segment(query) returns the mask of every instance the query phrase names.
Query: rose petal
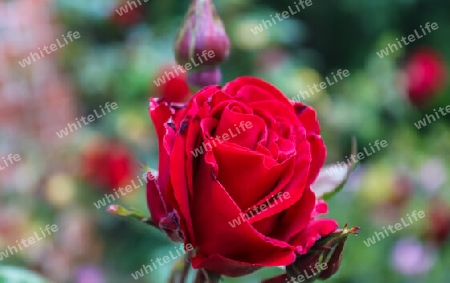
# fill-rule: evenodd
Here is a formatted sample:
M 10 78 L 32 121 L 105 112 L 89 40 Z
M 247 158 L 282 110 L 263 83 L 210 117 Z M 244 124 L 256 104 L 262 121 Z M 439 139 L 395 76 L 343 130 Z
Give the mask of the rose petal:
M 310 222 L 304 230 L 297 235 L 292 238 L 290 242 L 293 245 L 297 247 L 297 251 L 301 254 L 305 254 L 314 244 L 317 240 L 333 232 L 338 228 L 338 224 L 335 220 L 329 219 L 318 219 Z
M 266 126 L 263 120 L 257 116 L 237 113 L 227 109 L 225 109 L 215 132 L 215 136 L 223 140 L 228 140 L 228 142 L 240 145 L 249 149 L 254 150 L 258 141 L 259 141 L 265 130 Z
M 218 167 L 218 179 L 222 184 L 238 206 L 243 210 L 249 209 L 266 195 L 270 193 L 280 177 L 289 164 L 288 162 L 279 164 L 269 157 L 225 143 L 219 145 L 213 149 L 214 154 Z M 253 170 L 248 170 L 250 168 Z
M 217 255 L 233 260 L 237 260 L 251 264 L 259 264 L 266 261 L 277 261 L 276 264 L 282 263 L 284 264 L 293 262 L 295 258 L 292 251 L 293 247 L 289 246 L 287 243 L 278 241 L 264 236 L 256 231 L 247 221 L 243 221 L 239 208 L 220 183 L 211 176 L 208 177 L 202 176 L 196 179 L 195 186 L 195 196 L 192 206 L 195 224 L 194 226 L 198 249 L 205 257 Z M 202 161 L 199 166 L 199 172 L 207 172 L 211 170 L 210 165 Z M 201 256 L 196 257 L 197 266 L 202 265 L 198 261 Z M 216 205 L 220 203 L 220 208 Z
M 279 101 L 288 106 L 292 107 L 290 102 L 282 92 L 272 85 L 258 78 L 252 77 L 241 77 L 229 83 L 224 86 L 223 91 L 232 95 L 237 99 L 246 102 L 268 100 L 272 100 Z M 241 91 L 239 90 L 249 86 L 254 86 L 259 88 L 260 90 L 257 92 L 248 91 L 248 89 Z M 272 99 L 268 98 L 267 94 L 269 94 L 274 98 Z
M 326 156 L 326 148 L 324 143 L 321 137 L 316 135 L 308 136 L 308 140 L 311 148 L 311 153 L 312 157 L 310 167 L 308 179 L 307 184 L 305 185 L 309 187 L 316 179 L 320 172 L 320 170 L 323 166 L 325 162 Z
M 172 112 L 168 104 L 165 102 L 160 103 L 158 99 L 151 99 L 149 110 L 149 112 L 154 124 L 158 139 L 159 149 L 159 170 L 158 183 L 160 188 L 164 189 L 167 183 L 169 177 L 170 155 L 170 148 L 166 148 L 164 144 L 164 138 L 170 129 L 166 124 L 170 119 L 172 115 Z
M 255 205 L 260 205 L 281 191 L 289 193 L 290 198 L 280 204 L 275 206 L 260 213 L 251 218 L 248 222 L 252 223 L 273 215 L 286 209 L 298 201 L 299 201 L 303 193 L 308 176 L 311 159 L 310 150 L 308 141 L 305 139 L 297 145 L 297 153 L 292 171 L 285 171 L 291 178 L 286 178 L 282 175 L 280 175 L 282 184 L 269 193 L 260 201 Z
M 296 113 L 298 118 L 301 122 L 304 128 L 306 129 L 307 135 L 319 135 L 320 133 L 320 126 L 316 116 L 316 111 L 312 108 L 303 104 L 303 103 L 298 102 L 294 104 L 294 108 L 295 112 Z
M 315 194 L 312 190 L 308 188 L 303 193 L 302 198 L 284 212 L 282 217 L 279 220 L 278 229 L 272 231 L 271 237 L 284 241 L 288 241 L 295 235 L 302 231 L 308 224 L 311 219 L 311 216 L 315 206 Z
M 185 147 L 186 141 L 184 136 L 177 136 L 171 157 L 171 164 L 170 168 L 171 180 L 171 186 L 168 186 L 168 192 L 167 197 L 171 198 L 171 202 L 173 206 L 177 211 L 180 217 L 180 224 L 185 234 L 185 241 L 194 245 L 196 244 L 194 236 L 190 206 L 190 201 L 188 184 L 186 179 L 187 173 Z
M 148 209 L 149 208 L 152 219 L 155 223 L 159 223 L 172 209 L 170 204 L 166 204 L 166 200 L 162 191 L 159 187 L 155 178 L 149 171 L 147 174 L 147 191 L 146 189 Z

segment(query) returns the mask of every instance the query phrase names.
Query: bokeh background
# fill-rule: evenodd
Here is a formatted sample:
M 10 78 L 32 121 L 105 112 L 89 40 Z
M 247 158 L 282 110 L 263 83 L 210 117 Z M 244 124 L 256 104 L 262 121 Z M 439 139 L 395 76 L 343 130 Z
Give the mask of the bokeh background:
M 116 0 L 1 0 L 0 5 L 0 165 L 11 154 L 20 154 L 21 160 L 0 171 L 0 252 L 33 235 L 48 224 L 58 226 L 58 232 L 0 261 L 0 282 L 42 282 L 28 276 L 28 271 L 41 275 L 44 282 L 108 283 L 123 282 L 167 282 L 172 262 L 135 281 L 131 274 L 157 257 L 165 256 L 173 244 L 161 233 L 143 224 L 108 214 L 105 206 L 98 208 L 94 205 L 108 193 L 135 180 L 142 174 L 142 165 L 157 169 L 157 146 L 154 130 L 147 111 L 149 97 L 161 96 L 171 89 L 188 93 L 183 78 L 177 78 L 158 88 L 153 82 L 163 71 L 174 65 L 173 41 L 190 1 L 149 0 L 119 17 L 116 9 L 128 3 Z M 313 85 L 324 81 L 339 69 L 349 69 L 350 76 L 301 101 L 317 109 L 328 151 L 327 164 L 343 161 L 351 151 L 351 138 L 355 137 L 360 150 L 377 140 L 386 140 L 389 145 L 361 162 L 340 194 L 330 201 L 330 216 L 345 224 L 361 226 L 360 235 L 348 239 L 340 272 L 328 282 L 450 282 L 450 276 L 450 197 L 448 172 L 450 167 L 450 114 L 418 129 L 414 124 L 436 109 L 450 105 L 448 82 L 448 63 L 450 59 L 450 1 L 441 0 L 362 0 L 312 1 L 313 5 L 255 35 L 251 29 L 295 3 L 290 0 L 215 0 L 216 7 L 224 22 L 232 44 L 230 58 L 222 67 L 224 82 L 246 75 L 258 76 L 274 84 L 291 98 Z M 362 242 L 384 228 L 399 222 L 414 210 L 425 212 L 426 217 L 369 247 Z M 402 36 L 408 36 L 427 22 L 436 22 L 439 28 L 410 44 L 382 58 L 376 54 Z M 40 48 L 60 40 L 68 31 L 79 32 L 81 37 L 25 67 L 18 63 Z M 83 116 L 98 112 L 108 102 L 117 104 L 119 108 L 60 139 L 56 133 Z M 112 202 L 147 212 L 144 186 Z M 275 267 L 241 279 L 226 279 L 225 282 L 256 282 L 281 272 Z

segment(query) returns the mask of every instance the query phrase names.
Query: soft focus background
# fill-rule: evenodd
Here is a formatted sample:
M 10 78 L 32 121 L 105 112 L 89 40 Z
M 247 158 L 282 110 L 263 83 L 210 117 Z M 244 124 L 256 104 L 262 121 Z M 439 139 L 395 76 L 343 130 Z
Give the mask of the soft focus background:
M 190 1 L 162 0 L 134 0 L 138 5 L 121 16 L 115 11 L 128 3 L 114 0 L 1 0 L 0 9 L 0 253 L 48 225 L 57 225 L 58 231 L 21 251 L 0 260 L 0 283 L 33 282 L 24 270 L 34 271 L 50 282 L 102 283 L 129 282 L 166 282 L 172 262 L 136 280 L 130 275 L 155 259 L 167 255 L 173 244 L 161 233 L 145 225 L 107 214 L 105 194 L 115 193 L 114 189 L 139 182 L 143 166 L 157 169 L 157 145 L 152 124 L 147 111 L 149 97 L 164 95 L 172 89 L 188 93 L 182 77 L 157 87 L 153 81 L 174 64 L 173 41 Z M 418 121 L 450 104 L 448 64 L 450 57 L 450 2 L 433 0 L 366 0 L 312 1 L 312 6 L 256 34 L 252 30 L 277 12 L 288 11 L 289 5 L 294 9 L 294 0 L 216 0 L 216 7 L 226 26 L 232 45 L 231 57 L 223 66 L 224 82 L 245 75 L 259 76 L 277 86 L 292 98 L 316 83 L 333 81 L 332 72 L 347 69 L 351 75 L 322 90 L 299 100 L 317 109 L 328 151 L 328 164 L 344 161 L 351 151 L 351 137 L 356 137 L 359 151 L 378 140 L 386 140 L 388 146 L 365 158 L 340 194 L 330 201 L 330 216 L 345 224 L 361 226 L 360 236 L 348 238 L 340 272 L 328 282 L 450 282 L 450 189 L 450 115 L 416 127 Z M 368 247 L 364 241 L 415 211 L 425 211 L 426 217 Z M 427 22 L 436 22 L 440 28 L 382 58 L 376 54 L 402 37 L 412 34 Z M 81 37 L 49 54 L 24 66 L 18 63 L 58 40 L 63 43 L 68 31 L 79 32 Z M 110 201 L 147 212 L 144 185 L 132 192 Z M 100 115 L 107 102 L 117 104 L 118 108 L 60 138 L 57 133 L 95 111 Z M 256 282 L 280 272 L 272 268 L 247 277 L 224 282 Z M 18 154 L 21 160 L 12 162 L 6 160 L 9 154 Z

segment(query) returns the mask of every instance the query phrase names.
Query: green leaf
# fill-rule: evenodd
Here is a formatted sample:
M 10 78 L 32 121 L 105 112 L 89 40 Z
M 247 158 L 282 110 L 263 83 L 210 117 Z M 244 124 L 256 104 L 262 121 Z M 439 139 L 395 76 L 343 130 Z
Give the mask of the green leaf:
M 159 229 L 158 225 L 154 223 L 150 217 L 145 216 L 142 212 L 137 209 L 134 208 L 128 209 L 116 204 L 112 204 L 114 205 L 110 205 L 107 209 L 107 212 L 113 215 L 120 216 L 118 217 L 123 217 L 126 219 L 135 219 Z
M 0 266 L 0 283 L 48 283 L 50 282 L 46 280 L 36 274 L 24 269 L 18 267 L 8 266 Z

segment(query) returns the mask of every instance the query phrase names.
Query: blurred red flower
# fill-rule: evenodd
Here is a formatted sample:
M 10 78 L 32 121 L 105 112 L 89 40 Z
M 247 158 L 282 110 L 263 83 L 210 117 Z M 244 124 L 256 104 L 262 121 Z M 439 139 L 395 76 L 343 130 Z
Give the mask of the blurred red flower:
M 170 65 L 165 65 L 158 70 L 156 77 L 152 82 L 153 86 L 153 90 L 154 94 L 168 102 L 186 102 L 191 96 L 191 92 L 188 85 L 187 81 L 187 77 L 185 69 L 174 64 L 168 64 Z
M 429 101 L 435 96 L 436 92 L 442 88 L 445 83 L 446 70 L 444 62 L 439 53 L 432 49 L 428 48 L 420 49 L 412 53 L 409 58 L 406 65 L 407 89 L 409 98 L 412 103 L 417 106 L 423 105 Z
M 446 202 L 436 196 L 430 203 L 431 203 L 427 214 L 429 219 L 427 228 L 424 235 L 426 240 L 433 243 L 433 244 L 440 245 L 444 244 L 449 237 L 450 233 L 450 206 Z
M 127 27 L 136 24 L 140 22 L 145 18 L 146 10 L 144 5 L 139 5 L 138 1 L 125 1 L 119 3 L 114 10 L 111 16 L 111 20 L 116 24 Z
M 135 175 L 135 161 L 131 153 L 126 146 L 116 141 L 106 140 L 98 140 L 90 144 L 85 150 L 82 155 L 82 176 L 89 181 L 106 189 L 111 191 L 114 189 L 130 184 Z

